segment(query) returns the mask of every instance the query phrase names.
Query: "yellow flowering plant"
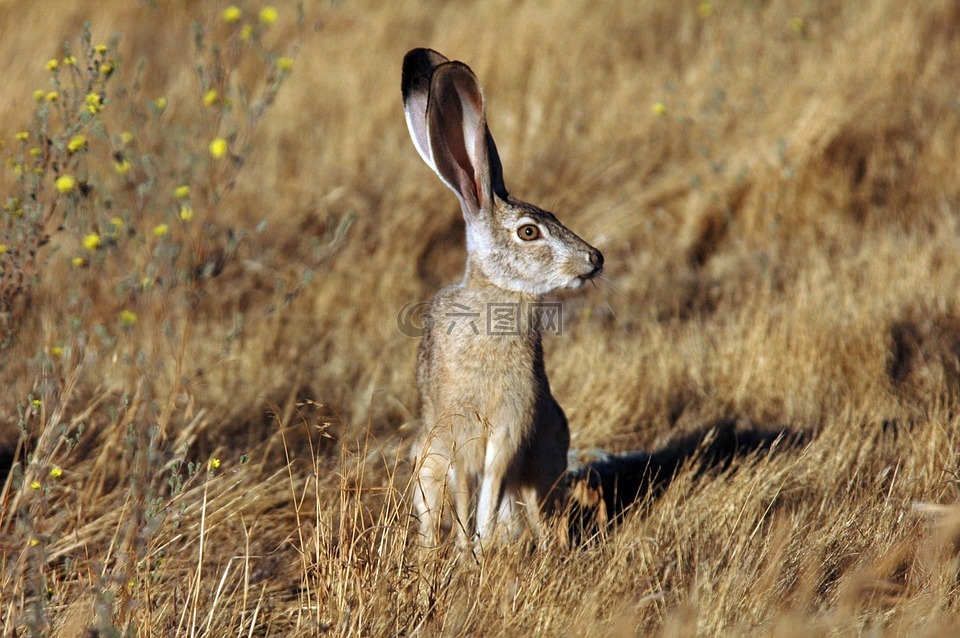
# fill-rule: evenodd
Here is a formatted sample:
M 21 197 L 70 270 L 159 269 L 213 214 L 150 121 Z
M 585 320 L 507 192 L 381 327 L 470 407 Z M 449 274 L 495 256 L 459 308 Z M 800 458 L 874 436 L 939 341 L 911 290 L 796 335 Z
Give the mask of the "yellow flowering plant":
M 45 67 L 45 84 L 30 87 L 32 114 L 0 146 L 0 170 L 7 171 L 0 196 L 0 365 L 7 346 L 26 335 L 45 334 L 30 365 L 37 375 L 36 387 L 67 387 L 79 360 L 139 361 L 140 336 L 149 333 L 183 341 L 172 349 L 185 347 L 190 330 L 157 326 L 172 316 L 189 325 L 209 279 L 218 275 L 230 252 L 219 249 L 226 235 L 216 219 L 251 151 L 256 130 L 294 64 L 289 50 L 275 50 L 260 39 L 267 28 L 277 30 L 285 12 L 239 2 L 234 9 L 209 15 L 211 26 L 198 24 L 189 69 L 196 81 L 195 90 L 183 91 L 175 85 L 145 88 L 143 78 L 150 73 L 150 61 L 131 69 L 125 66 L 114 42 L 94 44 L 89 25 L 55 57 L 35 63 Z M 59 437 L 34 437 L 25 453 L 43 461 L 23 477 L 20 488 L 40 501 L 65 483 L 64 463 L 54 446 Z M 70 393 L 37 392 L 21 406 L 25 427 L 42 430 L 61 414 Z M 30 311 L 33 289 L 50 274 L 59 279 L 63 300 L 53 317 Z M 27 526 L 22 542 L 47 538 Z M 230 228 L 230 242 L 242 240 L 245 230 Z
M 99 114 L 106 106 L 103 96 L 109 91 L 108 78 L 101 75 L 99 69 L 104 63 L 116 64 L 112 49 L 94 50 L 88 29 L 84 29 L 76 47 L 68 46 L 61 57 L 49 59 L 44 65 L 50 73 L 48 87 L 34 89 L 32 96 L 36 106 L 29 125 L 15 136 L 21 144 L 10 147 L 12 154 L 5 158 L 5 165 L 11 169 L 15 178 L 12 189 L 2 195 L 7 215 L 0 216 L 0 238 L 9 248 L 0 269 L 0 308 L 5 309 L 6 316 L 0 318 L 0 345 L 12 337 L 10 330 L 17 324 L 9 313 L 24 306 L 15 300 L 29 294 L 30 286 L 23 282 L 34 282 L 50 253 L 43 248 L 52 244 L 55 236 L 73 234 L 81 238 L 90 232 L 80 222 L 94 183 L 86 166 L 92 140 L 100 134 Z
M 110 609 L 101 598 L 117 594 L 117 587 L 139 588 L 163 556 L 155 535 L 175 508 L 162 499 L 183 493 L 191 479 L 222 483 L 237 469 L 227 457 L 191 463 L 174 428 L 181 411 L 192 410 L 201 370 L 194 371 L 194 329 L 204 339 L 219 337 L 202 329 L 216 320 L 209 309 L 221 299 L 215 286 L 229 287 L 249 247 L 241 245 L 257 231 L 226 207 L 231 189 L 252 177 L 241 173 L 249 164 L 258 125 L 269 111 L 295 63 L 286 22 L 294 12 L 241 1 L 227 11 L 198 2 L 185 8 L 205 13 L 206 23 L 195 26 L 194 50 L 185 52 L 181 67 L 173 55 L 132 68 L 119 56 L 115 42 L 94 45 L 88 29 L 54 58 L 49 72 L 42 69 L 44 57 L 32 64 L 45 83 L 26 86 L 32 117 L 4 136 L 0 202 L 0 338 L 0 366 L 6 353 L 15 351 L 35 388 L 17 407 L 23 424 L 22 472 L 11 480 L 10 494 L 23 505 L 13 514 L 11 548 L 35 547 L 16 568 L 41 584 L 10 606 L 15 617 L 27 617 L 21 606 L 35 603 L 42 621 L 48 604 L 61 606 L 60 574 L 69 579 L 72 556 L 48 560 L 78 514 L 55 507 L 68 495 L 97 492 L 104 482 L 89 479 L 68 454 L 87 426 L 95 437 L 109 428 L 121 471 L 116 493 L 131 490 L 117 535 L 118 560 L 105 563 L 104 575 L 87 583 L 96 609 Z M 76 390 L 80 372 L 109 368 L 101 401 L 82 411 L 77 397 L 89 389 Z M 223 342 L 230 346 L 243 328 L 241 311 L 223 306 L 231 324 Z M 57 592 L 44 597 L 43 580 L 50 573 Z M 173 77 L 194 79 L 192 84 L 156 80 L 168 72 Z M 121 387 L 128 379 L 141 383 L 128 393 Z M 155 479 L 171 475 L 169 491 Z M 37 621 L 40 636 L 54 624 Z M 185 471 L 167 461 L 182 457 Z M 287 292 L 286 283 L 277 283 L 277 292 Z M 170 66 L 155 74 L 155 64 Z
M 191 261 L 204 258 L 204 251 L 183 250 L 184 230 L 198 214 L 215 215 L 220 202 L 236 182 L 234 176 L 251 150 L 252 135 L 295 63 L 288 51 L 272 50 L 260 40 L 266 29 L 275 27 L 285 14 L 275 7 L 238 2 L 214 14 L 211 22 L 236 26 L 217 28 L 195 25 L 195 73 L 199 86 L 194 98 L 176 93 L 145 95 L 140 86 L 147 66 L 124 70 L 115 42 L 94 44 L 87 25 L 77 41 L 67 44 L 62 54 L 45 62 L 49 84 L 33 91 L 35 109 L 32 120 L 8 147 L 5 165 L 15 177 L 15 190 L 4 198 L 11 213 L 0 218 L 0 308 L 19 308 L 12 298 L 29 294 L 26 286 L 55 253 L 75 268 L 98 269 L 112 259 L 127 262 L 122 269 L 131 274 L 116 287 L 117 305 L 134 302 L 131 296 L 145 276 L 167 287 L 211 271 Z M 189 226 L 193 242 L 221 241 L 196 235 L 218 233 L 216 226 L 197 224 Z M 148 252 L 135 249 L 150 237 L 165 239 Z M 260 76 L 234 72 L 242 65 L 254 66 L 259 58 Z M 176 136 L 159 132 L 176 120 Z M 8 331 L 19 324 L 11 317 L 0 323 Z M 45 251 L 47 245 L 59 245 L 67 250 Z M 199 110 L 187 102 L 188 98 L 205 107 Z M 13 335 L 0 333 L 0 344 Z M 112 219 L 125 220 L 124 225 L 112 224 Z M 21 272 L 15 282 L 7 275 Z

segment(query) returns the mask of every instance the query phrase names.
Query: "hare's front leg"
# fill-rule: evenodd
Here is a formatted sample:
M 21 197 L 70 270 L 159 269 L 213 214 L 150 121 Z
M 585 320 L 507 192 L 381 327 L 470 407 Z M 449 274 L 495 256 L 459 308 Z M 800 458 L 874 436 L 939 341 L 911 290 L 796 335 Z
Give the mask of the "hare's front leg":
M 480 489 L 477 507 L 477 535 L 481 541 L 490 540 L 493 536 L 498 520 L 498 516 L 504 496 L 506 475 L 511 465 L 515 460 L 515 454 L 514 447 L 505 434 L 508 430 L 504 428 L 494 432 L 487 441 L 484 463 L 483 476 Z
M 472 534 L 472 523 L 470 513 L 470 497 L 473 490 L 470 473 L 456 454 L 429 448 L 429 441 L 423 448 L 412 451 L 416 469 L 416 480 L 413 491 L 413 509 L 419 521 L 419 531 L 422 545 L 433 548 L 443 540 L 445 522 L 452 520 L 452 526 L 460 546 L 466 547 Z M 446 508 L 452 504 L 452 517 Z
M 456 529 L 457 542 L 460 547 L 467 548 L 472 532 L 472 522 L 470 516 L 471 480 L 465 468 L 452 466 L 451 488 L 456 490 L 453 496 L 454 511 L 453 524 Z
M 490 471 L 489 468 L 485 468 L 484 476 L 481 485 L 477 510 L 477 535 L 480 540 L 486 541 L 492 537 L 497 521 L 497 515 L 503 493 L 503 478 Z
M 444 485 L 446 478 L 446 471 L 438 461 L 435 454 L 431 454 L 427 448 L 427 452 L 415 460 L 419 463 L 416 480 L 413 490 L 413 503 L 415 514 L 419 522 L 419 530 L 421 543 L 426 546 L 433 547 L 438 543 L 441 532 L 441 519 Z

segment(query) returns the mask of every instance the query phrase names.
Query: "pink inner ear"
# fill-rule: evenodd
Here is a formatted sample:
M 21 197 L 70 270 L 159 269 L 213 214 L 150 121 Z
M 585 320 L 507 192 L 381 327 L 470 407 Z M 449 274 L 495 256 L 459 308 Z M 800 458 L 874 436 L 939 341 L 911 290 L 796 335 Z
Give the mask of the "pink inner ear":
M 436 169 L 444 181 L 456 191 L 462 202 L 466 214 L 477 213 L 487 202 L 489 169 L 482 95 L 471 70 L 459 63 L 449 63 L 440 67 L 435 73 L 431 86 L 427 115 L 430 138 L 430 145 Z
M 444 134 L 443 139 L 452 160 L 452 168 L 455 173 L 455 182 L 459 189 L 461 195 L 479 204 L 478 192 L 476 182 L 476 172 L 471 159 L 464 121 L 463 103 L 454 95 L 444 106 L 443 113 Z
M 457 92 L 461 116 L 460 126 L 462 131 L 465 156 L 465 161 L 459 163 L 470 178 L 473 198 L 479 210 L 484 204 L 484 196 L 485 190 L 484 179 L 487 157 L 485 134 L 485 125 L 483 115 L 483 99 L 478 87 L 474 82 L 467 86 L 459 85 Z

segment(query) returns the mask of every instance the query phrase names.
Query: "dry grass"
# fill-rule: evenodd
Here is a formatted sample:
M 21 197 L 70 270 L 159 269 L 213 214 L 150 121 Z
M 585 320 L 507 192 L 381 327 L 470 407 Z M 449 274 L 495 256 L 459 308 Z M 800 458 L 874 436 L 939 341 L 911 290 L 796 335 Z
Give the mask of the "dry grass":
M 123 252 L 77 275 L 68 264 L 78 240 L 64 233 L 43 249 L 42 267 L 0 360 L 0 450 L 14 467 L 0 497 L 0 624 L 4 636 L 53 635 L 255 635 L 946 635 L 960 630 L 960 491 L 960 106 L 955 61 L 960 59 L 960 10 L 953 1 L 586 2 L 347 2 L 306 4 L 304 33 L 292 27 L 293 6 L 283 4 L 267 43 L 300 46 L 294 72 L 263 120 L 234 190 L 203 217 L 201 251 L 224 251 L 223 271 L 186 293 L 175 287 L 120 297 L 117 284 L 142 262 Z M 740 430 L 788 430 L 809 435 L 804 444 L 739 455 L 710 470 L 693 461 L 613 527 L 571 552 L 502 548 L 475 562 L 446 547 L 432 554 L 416 550 L 408 521 L 406 447 L 417 408 L 413 369 L 416 341 L 399 334 L 395 315 L 406 302 L 427 298 L 462 268 L 464 238 L 454 199 L 422 164 L 407 137 L 399 96 L 399 62 L 414 46 L 430 46 L 470 64 L 486 87 L 490 116 L 512 193 L 547 207 L 605 254 L 609 275 L 596 290 L 564 299 L 564 333 L 545 343 L 552 386 L 570 419 L 574 446 L 652 450 L 723 419 L 740 421 Z M 159 7 L 74 0 L 54 5 L 13 0 L 0 4 L 0 64 L 5 70 L 0 136 L 7 144 L 29 121 L 32 91 L 47 82 L 43 64 L 90 19 L 96 41 L 118 32 L 128 78 L 140 54 L 149 56 L 143 95 L 169 97 L 164 126 L 171 132 L 197 116 L 186 104 L 195 93 L 190 22 L 217 22 L 222 5 L 179 1 Z M 141 317 L 134 327 L 117 330 L 116 313 L 129 305 Z M 246 232 L 226 251 L 228 228 Z M 145 229 L 161 213 L 145 211 Z M 15 184 L 5 168 L 0 188 Z

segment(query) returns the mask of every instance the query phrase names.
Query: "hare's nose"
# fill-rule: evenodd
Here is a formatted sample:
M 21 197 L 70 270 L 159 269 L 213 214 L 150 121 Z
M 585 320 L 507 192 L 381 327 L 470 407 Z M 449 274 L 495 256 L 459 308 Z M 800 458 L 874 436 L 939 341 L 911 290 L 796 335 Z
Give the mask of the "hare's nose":
M 599 271 L 602 267 L 604 263 L 604 259 L 602 254 L 599 250 L 593 249 L 590 253 L 589 258 L 590 262 L 594 267 L 596 271 Z

